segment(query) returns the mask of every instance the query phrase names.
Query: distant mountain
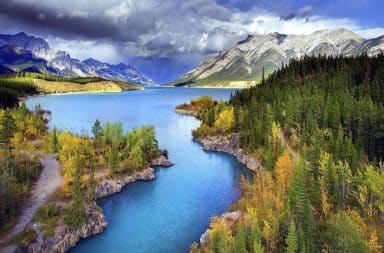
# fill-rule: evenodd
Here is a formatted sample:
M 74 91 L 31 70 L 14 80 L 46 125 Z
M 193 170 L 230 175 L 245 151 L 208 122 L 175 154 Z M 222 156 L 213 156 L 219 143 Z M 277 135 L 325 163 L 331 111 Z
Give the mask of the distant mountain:
M 234 46 L 216 56 L 212 56 L 205 58 L 201 64 L 196 68 L 184 74 L 176 81 L 172 83 L 173 85 L 204 86 L 238 86 L 244 87 L 255 84 L 261 79 L 263 68 L 266 74 L 270 73 L 280 67 L 283 63 L 286 64 L 293 58 L 300 58 L 306 55 L 345 55 L 349 56 L 364 53 L 368 53 L 368 55 L 375 55 L 384 51 L 384 36 L 370 40 L 366 40 L 353 32 L 346 29 L 333 29 L 331 30 L 323 30 L 315 32 L 309 35 L 291 35 L 276 33 L 272 33 L 264 35 L 249 35 L 246 39 L 239 42 Z
M 131 82 L 140 84 L 143 83 L 147 85 L 155 85 L 155 83 L 150 79 L 136 70 L 136 69 L 129 65 L 122 63 L 115 65 L 101 62 L 92 58 L 90 58 L 82 62 L 82 63 L 96 73 L 96 75 L 107 79 L 113 79 L 128 80 Z
M 73 59 L 68 52 L 60 50 L 55 50 L 51 49 L 48 43 L 44 39 L 28 35 L 23 32 L 13 35 L 0 34 L 0 64 L 14 71 L 25 71 L 32 70 L 44 73 L 50 73 L 67 77 L 76 77 L 97 76 L 111 80 L 119 80 L 142 85 L 156 85 L 153 81 L 129 65 L 122 63 L 115 65 L 102 62 L 91 58 L 82 62 L 77 59 Z
M 26 33 L 22 32 L 14 35 L 0 34 L 0 46 L 2 45 L 11 44 L 32 52 L 37 56 L 43 58 L 45 58 L 40 56 L 41 55 L 45 55 L 50 49 L 49 45 L 44 39 L 35 37 L 33 36 L 28 36 Z
M 40 72 L 46 72 L 56 74 L 60 73 L 56 69 L 49 67 L 47 61 L 34 55 L 31 51 L 24 49 L 13 44 L 3 44 L 0 48 L 0 63 L 4 67 L 14 72 L 25 71 L 31 70 L 33 67 L 34 71 L 33 72 L 39 71 Z

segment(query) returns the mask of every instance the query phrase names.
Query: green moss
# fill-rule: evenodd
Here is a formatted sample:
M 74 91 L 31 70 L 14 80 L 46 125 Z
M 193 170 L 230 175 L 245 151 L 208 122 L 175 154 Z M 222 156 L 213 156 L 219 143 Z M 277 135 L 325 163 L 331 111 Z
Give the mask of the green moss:
M 41 223 L 40 231 L 42 232 L 45 237 L 50 237 L 54 235 L 54 231 L 57 221 L 62 217 L 63 211 L 59 207 L 54 204 L 47 204 L 42 206 L 41 206 L 36 213 L 34 217 L 34 220 Z
M 37 235 L 36 231 L 35 231 L 32 229 L 26 228 L 28 229 L 25 229 L 21 232 L 12 238 L 8 241 L 8 244 L 15 244 L 20 247 L 25 248 L 29 245 L 36 239 Z

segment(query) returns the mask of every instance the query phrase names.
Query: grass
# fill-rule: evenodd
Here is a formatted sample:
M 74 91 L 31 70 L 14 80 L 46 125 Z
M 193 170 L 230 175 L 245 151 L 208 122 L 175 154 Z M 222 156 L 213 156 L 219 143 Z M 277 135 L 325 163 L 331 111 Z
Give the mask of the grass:
M 34 221 L 40 222 L 41 224 L 40 230 L 43 234 L 46 237 L 50 237 L 54 235 L 55 224 L 56 224 L 58 220 L 62 217 L 63 213 L 63 210 L 59 207 L 54 204 L 45 204 L 40 207 L 37 211 L 34 217 Z
M 16 235 L 7 242 L 8 246 L 10 244 L 14 244 L 20 247 L 25 248 L 29 245 L 36 239 L 37 235 L 36 231 L 32 230 L 34 229 L 26 228 L 28 229 L 24 229 L 23 231 Z
M 144 89 L 140 86 L 120 81 L 109 81 L 99 77 L 84 77 L 68 78 L 46 74 L 34 73 L 20 72 L 18 73 L 5 74 L 0 76 L 0 87 L 11 89 L 17 91 L 19 95 L 30 94 L 35 94 L 36 92 L 49 93 L 61 93 L 84 92 L 120 92 L 126 90 L 133 90 Z

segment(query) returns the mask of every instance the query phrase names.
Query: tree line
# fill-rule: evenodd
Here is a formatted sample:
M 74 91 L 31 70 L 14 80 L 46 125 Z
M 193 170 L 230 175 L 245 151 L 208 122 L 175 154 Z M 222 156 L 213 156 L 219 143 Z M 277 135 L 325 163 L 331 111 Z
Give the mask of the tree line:
M 384 54 L 373 57 L 363 55 L 356 57 L 313 57 L 307 56 L 298 60 L 293 60 L 287 65 L 274 72 L 257 86 L 239 91 L 232 95 L 229 102 L 215 102 L 198 116 L 202 121 L 201 125 L 194 133 L 195 137 L 236 132 L 240 134 L 240 146 L 247 152 L 262 160 L 264 169 L 256 172 L 251 182 L 243 181 L 241 199 L 230 208 L 242 212 L 241 219 L 233 224 L 229 224 L 220 218 L 214 218 L 211 223 L 209 245 L 192 245 L 192 251 L 201 252 L 381 252 L 384 241 L 384 165 L 382 161 L 384 154 Z M 233 115 L 226 116 L 225 131 L 220 128 L 220 116 L 223 112 L 233 110 Z

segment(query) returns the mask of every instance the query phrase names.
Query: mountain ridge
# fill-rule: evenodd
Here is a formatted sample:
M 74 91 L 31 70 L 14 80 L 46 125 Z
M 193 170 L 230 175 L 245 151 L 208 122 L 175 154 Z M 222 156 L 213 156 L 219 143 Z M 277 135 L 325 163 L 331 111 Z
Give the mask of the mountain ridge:
M 68 52 L 61 50 L 57 50 L 51 49 L 48 43 L 42 38 L 28 35 L 24 32 L 21 32 L 14 35 L 6 34 L 0 34 L 0 48 L 5 47 L 11 47 L 15 50 L 24 50 L 26 54 L 32 54 L 23 60 L 23 55 L 19 54 L 13 55 L 19 60 L 18 64 L 2 63 L 2 58 L 0 61 L 6 68 L 16 72 L 23 71 L 23 67 L 25 64 L 27 69 L 33 66 L 33 65 L 32 58 L 40 60 L 39 65 L 34 67 L 43 73 L 49 73 L 66 77 L 91 77 L 96 76 L 111 80 L 118 80 L 143 85 L 156 85 L 154 81 L 141 73 L 130 65 L 122 63 L 116 64 L 117 65 L 102 62 L 92 58 L 82 61 L 72 58 Z M 92 59 L 105 67 L 102 68 L 94 67 L 88 60 Z M 10 52 L 6 55 L 10 57 Z
M 342 29 L 330 29 L 320 30 L 308 35 L 301 35 L 283 34 L 275 32 L 262 35 L 248 35 L 245 39 L 240 41 L 233 46 L 215 56 L 210 56 L 205 58 L 200 65 L 180 76 L 178 80 L 174 81 L 171 85 L 186 84 L 189 86 L 243 86 L 243 87 L 255 85 L 261 78 L 263 71 L 268 74 L 279 68 L 282 64 L 286 64 L 292 59 L 302 58 L 306 55 L 330 55 L 334 56 L 341 55 L 352 56 L 366 53 L 369 55 L 376 55 L 384 51 L 384 36 L 367 40 L 349 30 L 341 28 Z

